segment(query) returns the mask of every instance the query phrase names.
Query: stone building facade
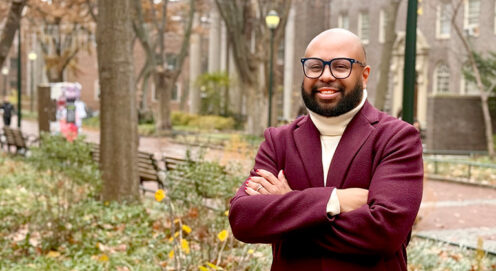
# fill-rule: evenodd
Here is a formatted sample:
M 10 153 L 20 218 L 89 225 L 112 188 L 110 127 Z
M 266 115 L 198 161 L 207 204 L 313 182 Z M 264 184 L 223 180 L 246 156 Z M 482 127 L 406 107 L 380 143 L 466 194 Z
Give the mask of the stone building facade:
M 431 0 L 419 1 L 417 29 L 416 87 L 415 116 L 423 128 L 429 131 L 426 142 L 427 148 L 468 150 L 473 149 L 485 149 L 485 138 L 478 136 L 477 142 L 467 141 L 467 131 L 482 135 L 484 130 L 482 114 L 446 114 L 454 108 L 468 108 L 481 111 L 477 104 L 478 92 L 474 84 L 465 80 L 462 68 L 468 64 L 467 54 L 451 22 L 457 1 Z M 305 30 L 306 23 L 297 23 L 296 32 L 302 35 L 297 40 L 295 59 L 302 56 L 302 49 L 310 41 L 306 35 L 312 36 L 321 31 L 331 27 L 340 27 L 348 29 L 361 37 L 367 51 L 367 63 L 372 69 L 368 84 L 369 100 L 373 103 L 375 99 L 376 87 L 379 77 L 379 66 L 384 38 L 386 9 L 392 0 L 378 0 L 373 2 L 365 0 L 333 0 L 329 1 L 295 2 L 297 13 L 296 17 L 302 19 L 310 17 L 307 22 L 312 27 L 312 31 Z M 467 0 L 462 2 L 454 20 L 476 51 L 486 53 L 496 49 L 493 45 L 496 41 L 496 0 Z M 389 77 L 389 85 L 385 110 L 392 115 L 396 116 L 401 112 L 403 87 L 404 47 L 407 1 L 401 1 L 396 21 L 397 38 L 394 44 Z M 440 144 L 444 137 L 434 136 L 433 131 L 438 131 L 438 125 L 458 144 Z M 298 62 L 294 71 L 294 79 L 302 76 Z M 293 92 L 299 92 L 301 81 L 293 83 Z M 447 121 L 449 117 L 458 118 L 458 121 Z M 306 14 L 307 9 L 318 13 Z M 471 124 L 463 127 L 462 123 Z M 319 8 L 311 5 L 318 5 L 322 4 Z

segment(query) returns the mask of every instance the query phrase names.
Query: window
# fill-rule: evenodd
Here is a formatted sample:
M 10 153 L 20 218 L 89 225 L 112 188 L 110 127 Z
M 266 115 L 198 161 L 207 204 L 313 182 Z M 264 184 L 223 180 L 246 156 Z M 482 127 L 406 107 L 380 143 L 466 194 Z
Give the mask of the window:
M 181 94 L 180 90 L 181 86 L 179 83 L 176 83 L 173 88 L 172 91 L 171 96 L 171 100 L 174 101 L 180 101 L 180 92 Z
M 462 75 L 462 94 L 469 95 L 478 95 L 479 93 L 478 87 L 477 86 L 475 82 L 469 80 Z
M 435 75 L 434 82 L 435 89 L 435 93 L 445 93 L 449 92 L 450 71 L 448 65 L 447 65 L 443 63 L 437 65 L 434 75 Z
M 157 101 L 159 100 L 159 96 L 157 90 L 156 92 L 155 82 L 153 77 L 151 77 L 150 88 L 152 95 L 152 101 L 156 102 Z
M 478 36 L 479 32 L 479 28 L 480 8 L 480 0 L 467 0 L 469 1 L 465 1 L 465 8 L 464 27 L 467 32 L 468 35 L 474 36 Z
M 388 19 L 388 14 L 386 10 L 385 9 L 381 9 L 380 13 L 379 22 L 379 41 L 380 43 L 384 43 L 386 39 L 386 35 Z
M 368 44 L 369 40 L 369 32 L 370 28 L 369 19 L 369 14 L 366 12 L 360 12 L 359 14 L 358 23 L 359 27 L 358 31 L 359 35 L 358 35 L 361 39 L 364 44 Z
M 438 5 L 437 10 L 436 31 L 436 37 L 439 39 L 445 39 L 450 37 L 451 25 L 451 5 L 446 3 L 445 3 Z
M 167 66 L 169 70 L 173 70 L 176 66 L 176 62 L 177 58 L 175 54 L 171 53 L 167 53 L 166 56 L 166 60 Z
M 347 14 L 343 13 L 341 13 L 338 18 L 338 27 L 341 28 L 345 29 L 349 29 L 349 18 Z

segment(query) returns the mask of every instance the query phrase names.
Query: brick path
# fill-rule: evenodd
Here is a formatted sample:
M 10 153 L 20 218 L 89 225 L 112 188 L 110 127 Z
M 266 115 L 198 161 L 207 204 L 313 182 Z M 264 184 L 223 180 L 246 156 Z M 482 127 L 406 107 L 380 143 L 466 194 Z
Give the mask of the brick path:
M 419 214 L 420 220 L 414 229 L 414 233 L 421 237 L 432 238 L 473 248 L 477 247 L 477 242 L 479 238 L 483 239 L 484 249 L 496 255 L 496 189 L 478 187 L 469 185 L 438 181 L 428 180 L 424 183 L 424 194 Z
M 414 234 L 427 238 L 431 238 L 465 246 L 476 247 L 478 238 L 483 238 L 484 249 L 496 255 L 496 189 L 485 188 L 461 184 L 431 180 L 425 180 L 423 199 L 419 215 L 419 220 L 414 228 Z M 149 137 L 140 137 L 140 150 L 158 154 L 165 153 L 170 156 L 184 157 L 187 147 L 183 145 L 172 143 L 167 138 Z M 207 155 L 207 159 L 221 161 L 231 158 L 222 151 L 211 150 Z M 30 121 L 23 121 L 22 126 L 23 131 L 33 134 L 37 134 L 37 123 Z M 86 130 L 82 132 L 87 136 L 87 140 L 93 142 L 99 142 L 99 131 Z M 16 123 L 15 118 L 11 123 Z

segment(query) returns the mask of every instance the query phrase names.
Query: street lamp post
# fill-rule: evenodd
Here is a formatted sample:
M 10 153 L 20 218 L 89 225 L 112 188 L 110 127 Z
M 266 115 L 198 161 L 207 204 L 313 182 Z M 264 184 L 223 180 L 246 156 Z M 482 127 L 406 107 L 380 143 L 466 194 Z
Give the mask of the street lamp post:
M 1 72 L 3 76 L 4 85 L 3 88 L 3 97 L 6 97 L 7 95 L 7 86 L 9 70 L 8 67 L 3 67 L 1 71 Z
M 37 54 L 33 51 L 28 54 L 28 58 L 30 62 L 30 105 L 30 111 L 33 112 L 34 110 L 34 71 L 35 61 L 37 58 Z
M 273 67 L 273 48 L 274 36 L 274 32 L 278 25 L 280 20 L 280 18 L 275 10 L 271 10 L 265 18 L 267 27 L 269 28 L 271 33 L 270 36 L 270 53 L 269 74 L 269 78 L 268 105 L 268 125 L 266 126 L 270 127 L 271 125 L 272 107 L 272 95 Z
M 21 125 L 22 107 L 21 97 L 22 87 L 22 68 L 21 63 L 22 65 L 21 56 L 22 54 L 21 49 L 21 21 L 19 21 L 18 36 L 18 57 L 17 62 L 18 60 L 17 67 L 17 91 L 18 103 L 17 114 L 18 112 L 17 125 L 20 130 Z
M 404 82 L 403 104 L 402 117 L 403 120 L 413 125 L 414 113 L 414 94 L 416 71 L 416 37 L 417 15 L 417 7 L 418 5 L 417 0 L 408 0 L 407 15 L 406 35 L 405 39 Z

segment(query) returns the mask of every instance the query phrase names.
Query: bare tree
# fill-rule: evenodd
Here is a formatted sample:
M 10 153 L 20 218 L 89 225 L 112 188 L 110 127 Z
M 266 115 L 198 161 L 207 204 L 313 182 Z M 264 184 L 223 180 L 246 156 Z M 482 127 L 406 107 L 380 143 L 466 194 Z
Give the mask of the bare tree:
M 257 1 L 247 0 L 215 0 L 216 3 L 227 29 L 229 42 L 232 47 L 236 68 L 240 76 L 241 89 L 244 91 L 243 95 L 247 96 L 247 125 L 246 130 L 252 134 L 261 134 L 265 127 L 267 112 L 267 108 L 268 84 L 266 79 L 268 74 L 269 54 L 269 39 L 270 31 L 265 23 L 265 17 L 268 13 L 270 9 L 275 9 L 280 16 L 281 21 L 274 33 L 274 48 L 278 48 L 283 36 L 291 1 L 269 1 L 261 0 Z M 261 75 L 261 66 L 264 66 L 263 77 Z
M 483 115 L 485 127 L 485 132 L 487 147 L 488 154 L 492 159 L 494 156 L 494 151 L 492 131 L 492 126 L 491 117 L 488 104 L 488 97 L 492 87 L 485 91 L 481 78 L 480 72 L 477 66 L 474 56 L 473 51 L 470 45 L 469 41 L 460 28 L 456 22 L 456 18 L 459 11 L 461 7 L 465 0 L 458 0 L 455 5 L 451 22 L 456 32 L 462 43 L 463 47 L 466 52 L 476 83 L 480 96 L 481 100 L 481 104 Z
M 21 20 L 22 12 L 26 4 L 27 0 L 12 0 L 12 2 L 8 13 L 6 22 L 0 38 L 0 66 L 2 66 L 4 62 L 7 57 L 14 38 L 15 34 L 19 28 L 20 20 Z
M 64 72 L 70 66 L 75 74 L 79 71 L 76 62 L 76 56 L 82 49 L 90 52 L 93 47 L 94 23 L 92 15 L 93 10 L 90 7 L 89 0 L 60 0 L 49 3 L 45 2 L 33 1 L 29 3 L 30 10 L 26 16 L 31 24 L 31 29 L 37 32 L 37 37 L 42 51 L 45 64 L 47 78 L 51 82 L 59 82 L 64 81 Z
M 136 14 L 133 24 L 134 30 L 138 39 L 146 54 L 146 61 L 139 74 L 137 81 L 142 83 L 141 104 L 140 108 L 145 108 L 146 92 L 149 78 L 155 79 L 155 89 L 158 94 L 159 105 L 156 116 L 156 127 L 157 131 L 165 131 L 171 129 L 170 113 L 170 104 L 171 94 L 174 87 L 182 70 L 183 65 L 188 53 L 188 47 L 192 30 L 193 18 L 197 0 L 190 0 L 186 23 L 184 24 L 183 35 L 183 39 L 179 51 L 176 56 L 174 68 L 169 67 L 166 62 L 166 47 L 165 38 L 167 27 L 171 22 L 168 16 L 168 0 L 164 0 L 159 4 L 154 4 L 152 0 L 148 1 L 147 12 L 144 11 L 142 0 L 132 0 Z M 148 18 L 144 18 L 147 13 Z
M 395 31 L 396 22 L 397 18 L 398 10 L 402 0 L 390 0 L 386 12 L 386 19 L 385 40 L 382 48 L 381 59 L 379 69 L 379 78 L 378 82 L 376 86 L 375 95 L 375 107 L 381 110 L 384 110 L 385 103 L 389 82 L 389 76 L 392 56 L 394 43 L 397 35 Z
M 137 126 L 137 116 L 133 65 L 133 52 L 132 48 L 133 32 L 132 20 L 133 11 L 132 0 L 98 0 L 97 31 L 97 48 L 100 84 L 101 88 L 101 104 L 100 145 L 101 158 L 100 163 L 103 174 L 103 200 L 133 201 L 139 199 L 137 161 L 137 147 L 138 143 Z

